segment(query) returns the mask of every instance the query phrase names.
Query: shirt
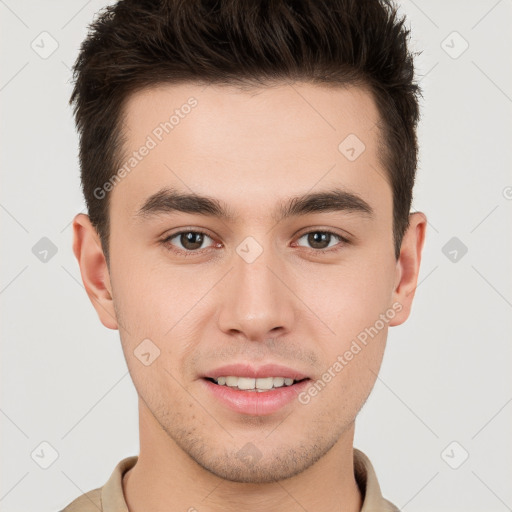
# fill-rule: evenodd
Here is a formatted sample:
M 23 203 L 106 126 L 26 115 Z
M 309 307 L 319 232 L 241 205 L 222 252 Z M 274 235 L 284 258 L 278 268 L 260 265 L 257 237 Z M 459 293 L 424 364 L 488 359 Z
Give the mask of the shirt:
M 109 479 L 104 486 L 85 493 L 74 500 L 60 512 L 129 512 L 123 493 L 122 481 L 124 473 L 133 467 L 138 460 L 138 456 L 131 456 L 120 461 L 115 468 Z M 399 512 L 398 508 L 382 496 L 379 484 L 373 467 L 367 456 L 359 450 L 354 449 L 354 470 L 356 481 L 362 494 L 363 504 L 360 512 Z

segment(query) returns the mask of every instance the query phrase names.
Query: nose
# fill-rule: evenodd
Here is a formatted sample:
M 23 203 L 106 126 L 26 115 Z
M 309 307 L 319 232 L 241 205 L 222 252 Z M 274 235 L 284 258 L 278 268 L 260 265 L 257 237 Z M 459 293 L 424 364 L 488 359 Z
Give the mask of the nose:
M 296 307 L 294 307 L 294 296 L 286 277 L 286 271 L 281 262 L 270 254 L 271 250 L 266 250 L 254 261 L 249 263 L 235 253 L 234 258 L 234 267 L 229 273 L 222 293 L 224 297 L 220 300 L 221 308 L 218 318 L 218 326 L 224 332 L 230 335 L 241 335 L 249 341 L 262 341 L 271 337 L 275 337 L 286 334 L 290 331 L 295 321 Z

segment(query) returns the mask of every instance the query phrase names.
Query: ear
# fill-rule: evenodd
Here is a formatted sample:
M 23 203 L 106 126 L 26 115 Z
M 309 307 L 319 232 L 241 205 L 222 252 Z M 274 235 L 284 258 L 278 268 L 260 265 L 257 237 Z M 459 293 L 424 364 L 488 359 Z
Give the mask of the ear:
M 400 325 L 409 317 L 418 279 L 421 258 L 425 237 L 427 218 L 422 212 L 416 212 L 409 215 L 409 226 L 404 235 L 401 247 L 400 255 L 396 265 L 396 273 L 395 286 L 393 292 L 393 303 L 397 302 L 403 307 L 389 323 L 390 326 Z
M 118 325 L 112 298 L 112 291 L 109 272 L 99 237 L 95 228 L 90 221 L 89 216 L 81 213 L 75 216 L 73 222 L 73 251 L 80 267 L 81 276 L 87 293 L 103 325 L 111 329 L 118 329 Z

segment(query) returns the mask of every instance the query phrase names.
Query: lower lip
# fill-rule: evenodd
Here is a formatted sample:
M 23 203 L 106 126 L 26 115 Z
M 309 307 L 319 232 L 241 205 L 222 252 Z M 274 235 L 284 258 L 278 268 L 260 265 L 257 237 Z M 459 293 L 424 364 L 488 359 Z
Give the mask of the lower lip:
M 310 378 L 289 386 L 285 386 L 267 391 L 263 392 L 253 391 L 244 391 L 229 387 L 225 385 L 219 385 L 203 378 L 202 381 L 210 392 L 222 403 L 232 410 L 239 413 L 250 415 L 259 416 L 272 414 L 291 402 L 308 386 Z

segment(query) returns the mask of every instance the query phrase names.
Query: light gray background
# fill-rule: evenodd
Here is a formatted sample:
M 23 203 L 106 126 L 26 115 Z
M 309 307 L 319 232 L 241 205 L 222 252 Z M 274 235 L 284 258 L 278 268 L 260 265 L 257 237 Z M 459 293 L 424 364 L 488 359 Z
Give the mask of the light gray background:
M 404 326 L 392 328 L 380 378 L 358 421 L 355 445 L 370 455 L 385 495 L 406 511 L 512 511 L 512 467 L 511 284 L 512 142 L 511 0 L 406 1 L 401 4 L 412 28 L 414 48 L 423 52 L 416 62 L 424 93 L 420 128 L 421 156 L 413 209 L 427 213 L 429 225 L 416 298 L 411 317 Z M 1 459 L 0 510 L 55 512 L 83 492 L 103 485 L 120 459 L 138 452 L 137 400 L 116 332 L 103 327 L 86 295 L 72 250 L 71 219 L 85 208 L 80 190 L 76 135 L 68 101 L 71 90 L 70 69 L 87 26 L 106 1 L 0 1 L 2 51 L 0 56 L 1 164 L 0 218 L 3 238 L 0 282 L 1 322 Z M 44 264 L 31 249 L 43 237 L 48 237 L 59 251 Z M 443 247 L 455 236 L 469 251 L 454 262 L 443 253 Z M 39 52 L 52 50 L 47 31 L 59 47 L 45 59 L 30 47 L 33 41 Z M 45 440 L 59 455 L 47 470 L 38 465 L 51 462 L 51 449 L 39 446 Z M 460 464 L 467 451 L 469 458 L 457 469 L 450 468 Z M 470 46 L 459 56 L 465 40 Z

